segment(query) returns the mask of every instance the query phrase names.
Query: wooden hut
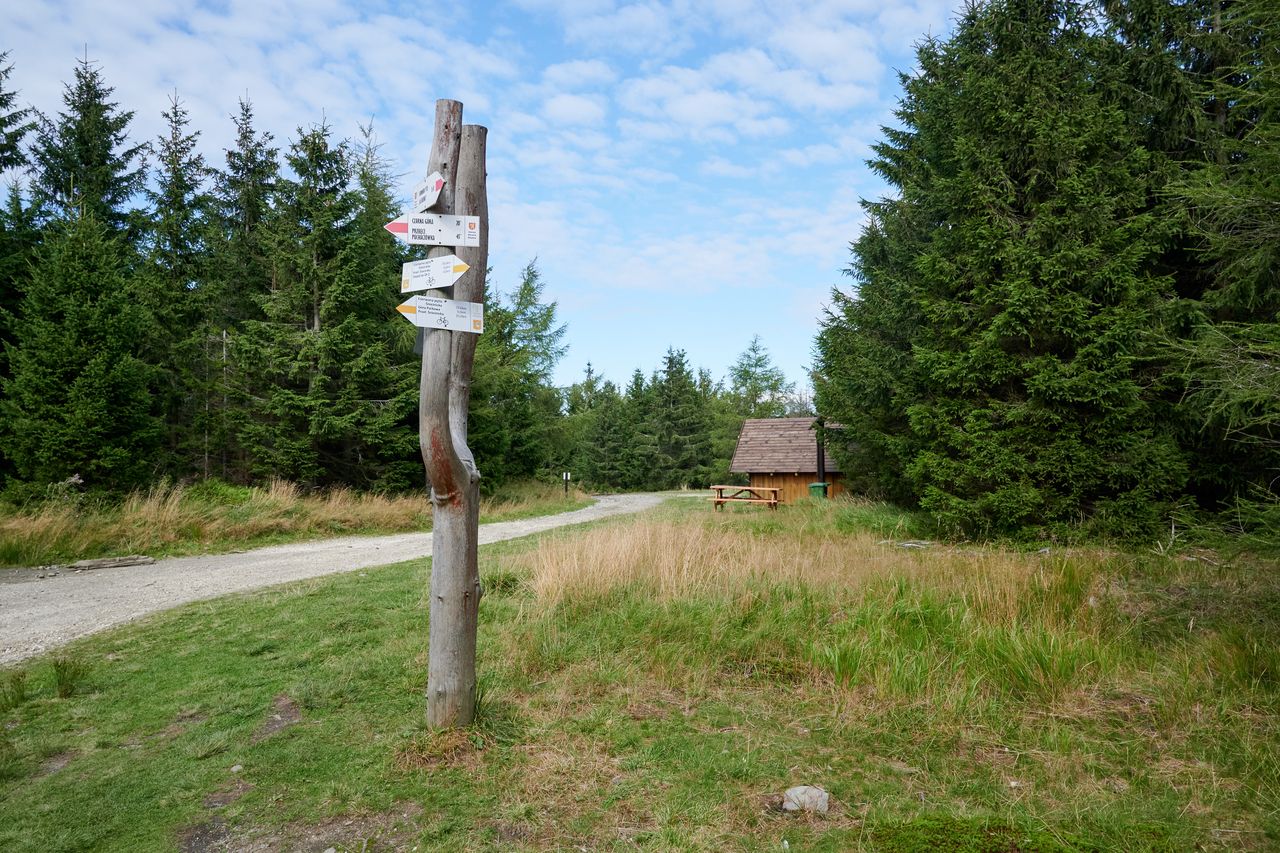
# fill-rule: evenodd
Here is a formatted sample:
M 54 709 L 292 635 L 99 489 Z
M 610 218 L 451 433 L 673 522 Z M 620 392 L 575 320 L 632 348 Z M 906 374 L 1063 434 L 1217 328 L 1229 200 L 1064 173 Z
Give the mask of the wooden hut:
M 808 484 L 821 481 L 818 471 L 825 467 L 825 480 L 828 484 L 828 495 L 833 497 L 842 492 L 841 475 L 837 464 L 825 456 L 825 450 L 819 446 L 817 422 L 813 416 L 791 418 L 749 419 L 744 422 L 730 467 L 731 472 L 748 474 L 751 487 L 780 488 L 779 497 L 784 502 L 794 501 L 808 495 Z M 838 425 L 828 424 L 825 429 L 839 429 Z

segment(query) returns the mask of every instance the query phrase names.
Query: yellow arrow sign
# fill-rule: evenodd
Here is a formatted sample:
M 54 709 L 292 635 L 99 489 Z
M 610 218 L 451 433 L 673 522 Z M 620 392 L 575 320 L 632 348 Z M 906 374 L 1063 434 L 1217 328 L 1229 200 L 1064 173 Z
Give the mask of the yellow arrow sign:
M 442 257 L 406 263 L 402 267 L 401 293 L 433 289 L 440 289 L 449 287 L 456 283 L 461 276 L 470 269 L 469 265 L 462 261 L 455 255 L 450 254 Z

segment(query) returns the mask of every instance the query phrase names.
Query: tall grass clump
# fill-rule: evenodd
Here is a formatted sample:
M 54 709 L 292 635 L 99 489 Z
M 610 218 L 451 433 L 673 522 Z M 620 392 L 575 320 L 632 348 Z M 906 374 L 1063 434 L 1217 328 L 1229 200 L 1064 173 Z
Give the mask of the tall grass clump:
M 26 701 L 28 695 L 27 688 L 27 675 L 25 671 L 19 670 L 13 670 L 7 673 L 0 684 L 0 712 L 7 711 L 20 705 Z
M 59 698 L 67 698 L 75 694 L 87 677 L 89 670 L 88 666 L 82 661 L 71 657 L 59 656 L 50 661 L 55 695 Z
M 0 727 L 0 780 L 16 777 L 20 774 L 21 766 L 20 756 L 7 731 Z

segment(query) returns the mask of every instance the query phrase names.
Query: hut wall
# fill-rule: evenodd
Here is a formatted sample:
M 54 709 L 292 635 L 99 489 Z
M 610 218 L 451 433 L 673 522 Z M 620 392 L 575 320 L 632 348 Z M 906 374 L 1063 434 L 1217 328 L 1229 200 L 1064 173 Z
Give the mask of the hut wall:
M 804 473 L 771 474 L 751 473 L 749 477 L 751 486 L 775 488 L 781 489 L 779 496 L 781 501 L 785 503 L 793 502 L 808 496 L 808 486 L 817 480 L 816 472 Z M 833 498 L 843 492 L 840 474 L 828 472 L 827 481 L 831 484 L 828 489 L 828 495 Z

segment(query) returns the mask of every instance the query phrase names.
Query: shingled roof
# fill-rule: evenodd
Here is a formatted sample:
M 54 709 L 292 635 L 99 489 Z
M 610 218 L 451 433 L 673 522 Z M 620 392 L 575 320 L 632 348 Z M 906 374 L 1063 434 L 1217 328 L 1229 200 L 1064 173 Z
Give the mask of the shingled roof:
M 813 417 L 749 419 L 744 422 L 729 471 L 737 473 L 808 473 L 817 471 L 817 440 Z M 830 473 L 839 473 L 839 468 L 830 455 L 826 456 L 826 470 Z

